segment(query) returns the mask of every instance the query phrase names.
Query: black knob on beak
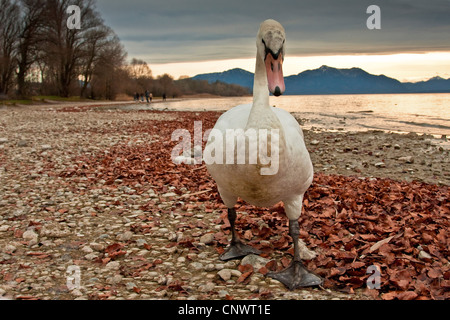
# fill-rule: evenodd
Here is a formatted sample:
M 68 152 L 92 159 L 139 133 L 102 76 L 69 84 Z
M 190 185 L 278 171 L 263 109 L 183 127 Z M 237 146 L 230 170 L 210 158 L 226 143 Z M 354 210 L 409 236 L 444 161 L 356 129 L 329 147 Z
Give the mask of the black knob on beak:
M 281 95 L 281 91 L 278 85 L 275 89 L 273 94 L 277 97 Z

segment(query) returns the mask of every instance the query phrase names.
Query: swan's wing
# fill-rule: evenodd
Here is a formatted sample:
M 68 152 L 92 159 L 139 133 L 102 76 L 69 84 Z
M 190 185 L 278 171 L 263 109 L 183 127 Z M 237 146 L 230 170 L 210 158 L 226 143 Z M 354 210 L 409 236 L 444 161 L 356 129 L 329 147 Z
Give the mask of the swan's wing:
M 287 111 L 283 109 L 277 108 L 273 108 L 273 110 L 279 119 L 282 124 L 284 129 L 285 129 L 286 134 L 294 136 L 297 134 L 299 134 L 303 140 L 304 137 L 303 132 L 297 120 Z
M 220 116 L 215 125 L 214 128 L 225 132 L 226 129 L 237 129 L 242 128 L 243 130 L 246 126 L 248 119 L 252 106 L 252 104 L 243 104 L 232 108 Z

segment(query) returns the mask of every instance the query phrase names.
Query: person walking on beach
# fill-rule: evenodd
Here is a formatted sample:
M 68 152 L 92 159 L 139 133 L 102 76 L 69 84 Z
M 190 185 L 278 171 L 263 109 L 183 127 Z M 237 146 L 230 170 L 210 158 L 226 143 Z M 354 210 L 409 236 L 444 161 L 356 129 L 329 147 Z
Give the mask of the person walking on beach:
M 164 102 L 165 100 L 166 102 L 166 93 L 163 93 L 162 97 Z
M 149 101 L 150 95 L 150 93 L 147 89 L 145 92 L 145 95 L 147 103 L 151 102 Z
M 151 92 L 149 96 L 150 102 L 151 104 L 153 96 Z

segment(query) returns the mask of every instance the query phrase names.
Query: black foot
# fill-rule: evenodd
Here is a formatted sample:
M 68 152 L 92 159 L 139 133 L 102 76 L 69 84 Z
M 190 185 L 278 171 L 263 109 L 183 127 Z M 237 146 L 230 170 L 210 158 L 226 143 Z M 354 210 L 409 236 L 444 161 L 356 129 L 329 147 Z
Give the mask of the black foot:
M 279 281 L 285 285 L 289 290 L 293 290 L 300 287 L 317 286 L 322 284 L 322 279 L 318 276 L 308 270 L 301 262 L 297 261 L 293 261 L 290 266 L 283 270 L 279 272 L 271 272 L 266 275 L 270 277 Z
M 248 245 L 246 245 L 241 242 L 237 242 L 236 243 L 232 243 L 229 247 L 220 257 L 221 261 L 226 261 L 234 259 L 237 259 L 246 256 L 250 254 L 255 254 L 257 255 L 261 253 L 260 251 Z

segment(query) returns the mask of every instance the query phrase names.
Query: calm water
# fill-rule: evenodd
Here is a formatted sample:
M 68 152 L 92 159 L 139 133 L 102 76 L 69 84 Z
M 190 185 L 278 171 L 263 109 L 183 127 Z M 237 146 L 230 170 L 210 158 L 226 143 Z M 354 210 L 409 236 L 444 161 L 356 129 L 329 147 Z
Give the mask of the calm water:
M 315 127 L 332 130 L 357 131 L 371 129 L 378 129 L 392 131 L 425 133 L 437 135 L 450 135 L 450 93 L 440 94 L 385 94 L 363 95 L 311 95 L 270 97 L 270 104 L 288 111 L 303 119 L 303 127 L 308 128 Z M 155 103 L 151 106 L 157 109 L 182 110 L 227 110 L 237 105 L 252 102 L 252 97 L 235 97 L 229 98 L 195 99 Z M 146 103 L 118 107 L 123 110 L 130 110 L 149 109 Z

